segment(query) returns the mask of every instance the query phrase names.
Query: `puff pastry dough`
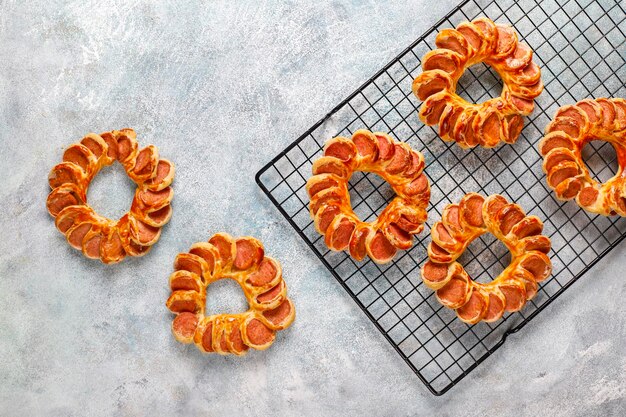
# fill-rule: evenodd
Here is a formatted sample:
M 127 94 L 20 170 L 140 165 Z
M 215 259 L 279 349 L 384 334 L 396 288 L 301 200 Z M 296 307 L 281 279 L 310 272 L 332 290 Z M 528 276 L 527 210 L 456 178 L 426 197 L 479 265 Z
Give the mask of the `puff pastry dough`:
M 543 90 L 540 68 L 532 61 L 532 50 L 525 44 L 518 42 L 518 37 L 512 27 L 498 24 L 486 18 L 480 18 L 470 22 L 462 22 L 454 29 L 445 29 L 438 33 L 435 42 L 438 48 L 427 53 L 422 59 L 423 72 L 414 80 L 412 88 L 415 95 L 423 101 L 419 113 L 420 119 L 427 125 L 439 125 L 439 134 L 444 141 L 456 141 L 462 148 L 469 148 L 478 145 L 489 148 L 494 147 L 501 142 L 514 143 L 520 134 L 524 124 L 522 116 L 530 114 L 534 107 L 534 100 Z M 482 61 L 499 74 L 503 82 L 502 95 L 479 104 L 469 103 L 456 93 L 457 82 L 467 68 Z
M 257 239 L 250 237 L 241 237 L 236 239 L 225 233 L 217 233 L 206 242 L 200 242 L 193 245 L 187 253 L 180 253 L 176 258 L 174 264 L 175 272 L 171 274 L 169 282 L 172 293 L 166 303 L 169 310 L 176 314 L 172 324 L 172 330 L 176 339 L 183 343 L 194 343 L 202 352 L 211 353 L 243 355 L 251 348 L 259 350 L 267 349 L 274 341 L 276 332 L 290 326 L 295 318 L 295 307 L 287 295 L 287 290 L 278 261 L 265 256 L 263 245 Z M 232 279 L 239 283 L 250 306 L 249 310 L 241 314 L 221 314 L 204 316 L 207 288 L 211 283 L 224 278 Z
M 519 205 L 510 203 L 500 195 L 492 195 L 486 198 L 477 193 L 469 193 L 464 196 L 458 204 L 451 204 L 444 209 L 441 221 L 435 223 L 431 231 L 432 240 L 428 247 L 428 259 L 421 269 L 422 278 L 425 285 L 436 291 L 436 298 L 445 306 L 455 310 L 458 318 L 467 323 L 474 324 L 481 321 L 490 322 L 499 320 L 506 311 L 518 311 L 537 293 L 538 287 L 537 283 L 543 281 L 551 274 L 552 266 L 547 254 L 550 249 L 550 239 L 542 234 L 543 224 L 537 216 L 527 216 Z M 482 234 L 487 232 L 491 233 L 508 247 L 511 253 L 511 262 L 500 275 L 490 282 L 485 284 L 474 281 L 456 260 L 473 240 Z
M 326 142 L 324 149 L 324 155 L 315 161 L 312 168 L 313 176 L 308 180 L 306 188 L 310 198 L 310 213 L 317 231 L 325 236 L 325 243 L 331 250 L 338 251 L 348 249 L 353 259 L 362 260 L 367 254 L 375 263 L 387 263 L 393 258 L 398 249 L 409 249 L 413 243 L 413 235 L 422 232 L 427 216 L 426 209 L 430 196 L 430 188 L 427 176 L 423 173 L 424 159 L 421 153 L 412 149 L 407 143 L 398 142 L 385 133 L 375 133 L 362 129 L 355 132 L 351 138 L 336 137 Z M 361 221 L 352 209 L 348 189 L 348 180 L 355 171 L 376 173 L 388 182 L 397 195 L 380 214 L 374 222 L 368 223 Z
M 557 197 L 562 200 L 574 199 L 584 209 L 590 212 L 607 216 L 616 214 L 626 217 L 626 180 L 624 176 L 624 170 L 626 166 L 626 101 L 622 98 L 584 99 L 575 104 L 559 108 L 550 124 L 546 127 L 546 134 L 539 144 L 539 149 L 544 158 L 543 169 L 547 176 L 548 185 L 553 189 Z M 619 167 L 616 175 L 604 183 L 600 183 L 592 178 L 582 159 L 582 150 L 586 144 L 593 140 L 608 141 L 615 148 Z
M 153 144 L 139 150 L 135 133 L 131 128 L 99 134 L 90 133 L 79 142 L 68 147 L 63 154 L 63 162 L 53 167 L 49 175 L 49 184 L 52 189 L 47 199 L 48 212 L 55 218 L 55 225 L 65 236 L 72 247 L 82 251 L 87 258 L 99 259 L 104 263 L 113 263 L 121 261 L 126 255 L 133 256 L 144 256 L 160 237 L 161 229 L 170 219 L 172 212 L 170 204 L 173 197 L 173 190 L 170 186 L 174 176 L 174 166 L 170 161 L 160 158 L 157 148 Z M 97 173 L 104 167 L 112 164 L 117 160 L 123 165 L 129 178 L 138 185 L 129 212 L 116 221 L 105 218 L 97 214 L 87 203 L 86 197 L 88 186 Z

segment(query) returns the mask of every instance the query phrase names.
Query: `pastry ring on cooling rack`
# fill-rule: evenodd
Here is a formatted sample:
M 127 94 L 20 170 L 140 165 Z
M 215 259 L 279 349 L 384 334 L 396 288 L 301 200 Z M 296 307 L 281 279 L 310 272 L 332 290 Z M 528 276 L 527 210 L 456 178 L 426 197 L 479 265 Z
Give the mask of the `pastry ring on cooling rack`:
M 176 339 L 183 343 L 194 343 L 202 352 L 209 353 L 244 355 L 249 348 L 260 350 L 267 349 L 274 341 L 276 331 L 289 327 L 295 318 L 295 307 L 287 296 L 287 290 L 278 261 L 264 255 L 264 248 L 260 241 L 251 237 L 243 237 L 235 239 L 225 233 L 217 233 L 206 242 L 194 243 L 188 253 L 180 253 L 176 258 L 174 264 L 175 272 L 171 274 L 169 281 L 172 293 L 165 305 L 176 315 L 172 324 L 172 330 Z M 221 314 L 204 316 L 207 286 L 215 281 L 229 277 L 241 285 L 250 307 L 248 311 L 240 314 Z
M 325 243 L 331 250 L 338 251 L 349 249 L 350 255 L 357 260 L 362 260 L 367 255 L 376 263 L 387 263 L 393 258 L 398 249 L 409 249 L 413 243 L 413 235 L 421 232 L 427 217 L 426 209 L 430 196 L 430 187 L 426 175 L 422 172 L 424 167 L 424 159 L 421 153 L 412 149 L 407 143 L 398 142 L 385 133 L 375 133 L 362 129 L 355 132 L 351 138 L 336 137 L 326 142 L 324 149 L 324 155 L 315 161 L 312 168 L 313 175 L 307 182 L 306 188 L 310 198 L 309 209 L 317 231 L 325 236 Z M 371 172 L 380 176 L 389 183 L 396 195 L 373 223 L 362 222 L 352 210 L 348 188 L 348 181 L 355 171 Z
M 420 108 L 419 117 L 427 125 L 439 124 L 439 134 L 444 141 L 454 140 L 463 148 L 469 148 L 478 145 L 485 147 L 494 147 L 502 141 L 509 143 L 515 143 L 524 125 L 522 116 L 530 114 L 535 106 L 533 101 L 543 90 L 540 68 L 532 61 L 532 50 L 525 44 L 518 42 L 517 35 L 512 27 L 496 24 L 488 18 L 480 18 L 470 22 L 462 22 L 454 29 L 445 29 L 438 33 L 435 42 L 438 48 L 427 53 L 422 60 L 423 71 L 413 82 L 413 92 L 423 103 Z M 502 95 L 479 104 L 469 103 L 456 93 L 457 82 L 467 68 L 482 61 L 499 73 L 503 83 Z
M 542 234 L 543 224 L 538 217 L 526 215 L 519 205 L 510 203 L 500 195 L 492 195 L 486 198 L 476 193 L 469 193 L 464 196 L 458 204 L 451 204 L 444 208 L 441 221 L 435 223 L 431 231 L 432 240 L 428 247 L 428 259 L 421 269 L 422 278 L 425 285 L 436 291 L 436 298 L 445 306 L 455 310 L 458 317 L 466 323 L 474 324 L 481 321 L 492 322 L 500 319 L 505 311 L 518 311 L 537 293 L 538 287 L 537 283 L 543 281 L 550 275 L 552 268 L 551 262 L 547 255 L 550 249 L 550 239 Z M 511 253 L 511 262 L 499 276 L 487 284 L 476 282 L 470 277 L 461 264 L 456 261 L 474 239 L 486 232 L 491 233 L 508 247 Z
M 49 184 L 52 189 L 47 199 L 48 212 L 55 218 L 56 227 L 65 235 L 71 247 L 82 251 L 87 258 L 99 259 L 104 263 L 113 263 L 121 261 L 125 256 L 141 256 L 147 253 L 160 237 L 161 229 L 170 219 L 172 211 L 170 204 L 173 197 L 173 190 L 170 186 L 174 176 L 174 165 L 166 159 L 160 159 L 157 148 L 151 145 L 139 150 L 136 139 L 136 134 L 131 128 L 99 134 L 90 133 L 79 142 L 68 147 L 63 155 L 63 162 L 53 167 L 49 175 Z M 129 211 L 116 222 L 98 215 L 87 203 L 86 198 L 88 186 L 100 169 L 111 164 L 117 160 L 123 165 L 129 178 L 138 185 Z
M 539 142 L 539 149 L 544 158 L 543 169 L 547 174 L 548 185 L 554 190 L 557 197 L 562 200 L 569 200 L 575 198 L 578 204 L 587 211 L 607 216 L 617 214 L 626 217 L 626 180 L 623 175 L 626 164 L 626 100 L 619 98 L 584 99 L 575 104 L 559 108 L 551 122 L 547 127 L 545 137 Z M 615 176 L 604 183 L 600 183 L 592 178 L 582 159 L 582 150 L 586 144 L 594 140 L 601 140 L 611 143 L 616 151 L 619 168 Z

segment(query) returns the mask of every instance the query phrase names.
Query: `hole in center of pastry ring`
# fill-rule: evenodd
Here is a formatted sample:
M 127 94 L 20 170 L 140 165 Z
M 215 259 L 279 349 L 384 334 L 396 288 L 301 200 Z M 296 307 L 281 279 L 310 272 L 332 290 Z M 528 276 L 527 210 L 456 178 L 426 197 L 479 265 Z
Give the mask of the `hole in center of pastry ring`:
M 353 259 L 360 261 L 367 256 L 376 263 L 384 264 L 391 261 L 398 251 L 409 249 L 413 243 L 413 236 L 421 232 L 427 216 L 426 209 L 430 196 L 429 180 L 424 173 L 424 156 L 406 143 L 397 141 L 387 134 L 359 129 L 350 138 L 340 136 L 328 140 L 324 147 L 324 154 L 313 162 L 312 175 L 307 182 L 306 189 L 310 199 L 309 208 L 315 229 L 324 236 L 324 243 L 333 251 L 348 250 Z M 376 175 L 388 184 L 395 197 L 382 190 Z M 356 172 L 370 173 L 366 175 L 356 174 L 352 195 L 349 189 L 349 181 Z M 394 197 L 387 204 L 388 198 Z M 355 213 L 354 206 L 360 213 Z
M 47 209 L 55 221 L 56 228 L 64 234 L 71 247 L 82 251 L 87 258 L 99 259 L 104 263 L 116 263 L 128 256 L 144 256 L 158 240 L 163 226 L 167 224 L 172 214 L 171 202 L 173 197 L 172 183 L 175 171 L 174 166 L 170 161 L 160 158 L 158 150 L 153 144 L 139 149 L 134 130 L 128 128 L 99 134 L 90 133 L 64 150 L 62 162 L 53 167 L 48 178 L 51 189 L 46 202 Z M 102 168 L 110 166 L 118 161 L 128 176 L 136 185 L 134 195 L 128 203 L 130 209 L 118 219 L 111 219 L 94 210 L 87 202 L 87 190 Z M 117 195 L 118 189 L 111 194 Z
M 619 172 L 619 167 L 617 159 L 617 154 L 612 143 L 600 140 L 592 140 L 585 144 L 582 150 L 581 155 L 582 160 L 590 174 L 591 178 L 600 183 L 604 183 L 615 176 Z
M 100 215 L 108 219 L 119 219 L 128 211 L 137 187 L 135 183 L 129 179 L 123 167 L 119 164 L 114 164 L 105 167 L 94 177 L 89 186 L 87 192 L 87 200 L 92 208 Z
M 220 279 L 207 287 L 207 298 L 205 308 L 207 315 L 222 313 L 229 314 L 237 314 L 245 312 L 248 308 L 248 303 L 240 285 L 235 280 L 229 279 Z
M 487 197 L 474 193 L 468 193 L 459 202 L 444 207 L 441 220 L 435 223 L 431 229 L 431 241 L 428 247 L 428 259 L 421 268 L 423 284 L 435 291 L 435 296 L 442 305 L 454 310 L 462 321 L 472 324 L 482 321 L 491 322 L 499 320 L 505 312 L 519 311 L 539 290 L 538 284 L 551 274 L 552 266 L 547 254 L 550 250 L 550 239 L 542 233 L 544 223 L 535 215 L 527 215 L 519 205 L 507 201 L 503 196 L 495 194 Z M 461 257 L 475 239 L 487 233 L 491 234 L 505 245 L 511 253 L 511 261 L 501 273 L 488 282 L 478 282 L 468 272 L 459 261 Z M 475 257 L 483 269 L 489 269 L 492 263 L 501 257 L 497 255 L 483 257 L 492 247 L 488 239 L 485 245 Z
M 511 263 L 511 253 L 507 246 L 490 233 L 485 233 L 471 241 L 458 260 L 473 281 L 484 284 L 488 284 L 501 274 Z
M 290 326 L 295 318 L 295 307 L 287 295 L 287 289 L 279 262 L 265 255 L 264 247 L 257 239 L 250 237 L 235 238 L 225 233 L 217 233 L 206 242 L 194 243 L 188 252 L 180 253 L 174 261 L 174 271 L 170 276 L 169 282 L 172 293 L 166 303 L 169 310 L 176 314 L 172 324 L 172 331 L 176 339 L 184 343 L 194 343 L 202 352 L 211 353 L 243 355 L 251 348 L 261 350 L 268 348 L 274 341 L 277 332 Z M 242 289 L 248 305 L 247 311 L 241 313 L 219 312 L 206 315 L 207 297 L 213 297 L 212 287 L 220 285 L 219 281 L 229 281 L 234 280 Z
M 502 92 L 503 84 L 501 77 L 494 69 L 481 62 L 471 66 L 462 74 L 457 83 L 457 94 L 469 104 L 475 104 L 480 105 L 490 100 L 499 98 Z
M 366 222 L 375 221 L 382 211 L 396 196 L 396 194 L 391 186 L 380 176 L 373 173 L 354 172 L 349 181 L 349 186 L 350 200 L 353 205 L 353 210 L 355 214 L 361 221 Z

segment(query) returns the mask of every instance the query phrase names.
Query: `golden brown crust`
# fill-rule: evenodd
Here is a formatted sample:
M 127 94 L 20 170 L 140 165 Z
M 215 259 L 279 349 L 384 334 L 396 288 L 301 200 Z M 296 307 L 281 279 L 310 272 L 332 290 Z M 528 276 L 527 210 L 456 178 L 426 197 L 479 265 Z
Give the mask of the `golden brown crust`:
M 437 299 L 445 306 L 456 310 L 457 316 L 466 323 L 473 324 L 483 321 L 492 322 L 501 318 L 505 311 L 519 311 L 536 293 L 538 288 L 537 283 L 543 281 L 550 275 L 552 266 L 547 254 L 550 246 L 549 238 L 541 234 L 543 227 L 541 220 L 535 216 L 527 216 L 519 205 L 508 203 L 505 198 L 499 195 L 492 195 L 486 198 L 476 193 L 471 193 L 464 196 L 458 204 L 451 204 L 444 209 L 441 221 L 435 223 L 431 230 L 432 241 L 428 248 L 429 258 L 420 270 L 424 284 L 435 291 Z M 486 284 L 475 282 L 467 273 L 461 264 L 456 261 L 475 238 L 487 232 L 491 233 L 509 248 L 512 257 L 510 265 L 494 280 Z
M 533 101 L 543 90 L 540 68 L 532 61 L 532 51 L 527 45 L 520 43 L 513 28 L 495 23 L 487 18 L 480 18 L 470 22 L 462 22 L 454 29 L 444 29 L 437 36 L 435 42 L 437 49 L 428 52 L 422 59 L 423 72 L 415 78 L 412 88 L 415 95 L 423 102 L 419 112 L 420 120 L 429 125 L 439 125 L 439 134 L 444 141 L 456 141 L 462 148 L 469 148 L 478 145 L 489 148 L 497 146 L 500 142 L 515 143 L 523 127 L 523 120 L 521 116 L 530 114 L 534 107 Z M 478 104 L 469 103 L 456 93 L 457 82 L 467 68 L 481 61 L 493 68 L 500 76 L 503 82 L 503 89 L 500 96 Z
M 554 190 L 558 199 L 565 200 L 574 199 L 584 209 L 590 212 L 607 216 L 617 214 L 626 217 L 626 184 L 623 175 L 626 164 L 626 101 L 622 98 L 584 99 L 575 104 L 564 106 L 558 109 L 553 119 L 547 126 L 544 138 L 539 142 L 539 151 L 544 156 L 543 169 L 547 176 L 548 185 Z M 593 179 L 582 159 L 582 151 L 585 145 L 594 139 L 610 142 L 616 150 L 619 171 L 610 179 L 603 184 Z
M 243 237 L 235 239 L 226 233 L 217 233 L 206 242 L 200 242 L 193 245 L 188 253 L 180 253 L 176 258 L 174 264 L 175 271 L 170 276 L 170 288 L 172 292 L 165 305 L 176 315 L 172 324 L 172 331 L 176 339 L 183 343 L 195 343 L 199 350 L 206 353 L 211 353 L 243 355 L 251 348 L 259 350 L 267 349 L 273 342 L 277 331 L 285 329 L 291 325 L 295 318 L 295 307 L 287 295 L 287 290 L 278 261 L 266 256 L 261 242 L 252 237 Z M 224 278 L 234 279 L 241 286 L 250 307 L 248 311 L 240 314 L 220 314 L 205 316 L 205 305 L 207 288 L 211 283 Z
M 170 204 L 173 197 L 173 190 L 170 186 L 174 176 L 174 165 L 165 159 L 160 159 L 157 148 L 151 144 L 139 151 L 135 133 L 131 128 L 99 134 L 89 133 L 79 142 L 68 147 L 63 155 L 63 162 L 53 167 L 49 175 L 49 183 L 52 190 L 47 199 L 47 207 L 49 212 L 55 219 L 56 226 L 66 237 L 71 246 L 82 251 L 87 258 L 100 259 L 104 264 L 120 262 L 125 256 L 143 256 L 159 240 L 161 228 L 170 220 L 172 212 Z M 129 211 L 116 222 L 98 215 L 88 205 L 86 199 L 87 190 L 91 181 L 103 167 L 110 165 L 117 160 L 123 165 L 128 175 L 138 186 Z
M 399 142 L 385 133 L 373 133 L 364 129 L 356 131 L 351 138 L 337 137 L 325 142 L 324 155 L 313 163 L 313 175 L 307 182 L 306 189 L 310 197 L 309 209 L 317 231 L 325 236 L 325 243 L 331 250 L 340 251 L 348 249 L 351 256 L 360 261 L 367 255 L 376 263 L 385 263 L 391 261 L 398 250 L 406 250 L 413 245 L 413 235 L 421 232 L 427 216 L 426 210 L 430 197 L 430 189 L 428 180 L 424 173 L 424 159 L 421 153 L 412 149 L 407 143 Z M 397 196 L 389 203 L 374 222 L 368 223 L 361 221 L 352 210 L 348 188 L 348 180 L 355 171 L 374 172 L 390 184 Z

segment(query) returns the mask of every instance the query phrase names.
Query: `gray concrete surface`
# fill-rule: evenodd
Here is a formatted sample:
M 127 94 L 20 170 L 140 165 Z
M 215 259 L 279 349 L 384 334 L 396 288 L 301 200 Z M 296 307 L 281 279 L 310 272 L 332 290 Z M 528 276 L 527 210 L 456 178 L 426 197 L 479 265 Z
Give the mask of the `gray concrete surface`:
M 113 1 L 30 2 L 0 0 L 0 197 L 3 214 L 0 223 L 0 416 L 200 415 L 449 416 L 607 416 L 626 415 L 626 307 L 626 262 L 622 245 L 449 393 L 439 399 L 430 394 L 259 190 L 252 178 L 258 169 L 449 10 L 457 0 L 377 2 L 227 2 Z M 86 259 L 67 246 L 45 209 L 48 170 L 61 159 L 63 148 L 91 130 L 98 132 L 128 126 L 137 130 L 141 144 L 154 143 L 176 166 L 174 217 L 150 255 L 109 267 Z M 269 254 L 281 260 L 290 293 L 297 306 L 298 318 L 267 352 L 254 352 L 242 358 L 203 356 L 192 346 L 178 344 L 170 334 L 171 316 L 163 305 L 168 295 L 167 280 L 175 254 L 219 231 L 262 238 Z M 116 216 L 126 211 L 134 189 L 117 165 L 99 174 L 89 193 L 90 202 L 103 214 Z M 212 286 L 208 311 L 239 311 L 246 307 L 239 289 L 227 283 Z

